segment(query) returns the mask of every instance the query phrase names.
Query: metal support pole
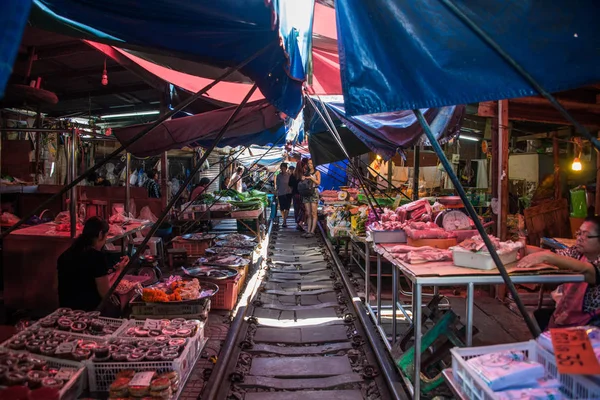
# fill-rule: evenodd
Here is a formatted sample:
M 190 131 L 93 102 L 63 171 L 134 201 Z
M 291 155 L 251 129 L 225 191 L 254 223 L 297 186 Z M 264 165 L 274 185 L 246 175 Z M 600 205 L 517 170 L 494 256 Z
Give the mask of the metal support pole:
M 388 162 L 388 172 L 387 170 L 388 176 L 388 180 L 387 178 L 388 186 L 387 191 L 390 192 L 391 192 L 392 189 L 391 184 L 393 180 L 392 178 L 393 176 L 393 162 L 391 158 Z
M 376 300 L 377 304 L 377 325 L 380 326 L 381 324 L 381 301 L 382 281 L 381 260 L 381 256 L 378 252 L 377 255 L 377 296 Z M 385 336 L 384 339 L 385 341 Z
M 438 156 L 463 202 L 464 206 L 474 223 L 503 279 L 527 325 L 534 338 L 537 338 L 541 332 L 537 324 L 533 321 L 525 308 L 513 283 L 488 236 L 483 225 L 476 212 L 458 178 L 454 172 L 447 158 L 443 152 L 441 147 L 437 141 L 429 125 L 419 109 L 413 110 L 425 132 L 434 150 Z
M 70 230 L 71 238 L 75 238 L 77 234 L 77 190 L 77 186 L 72 186 L 70 193 Z M 69 182 L 73 182 L 76 176 L 76 159 L 75 155 L 76 151 L 76 136 L 75 129 L 71 131 L 69 146 Z
M 365 245 L 365 303 L 370 306 L 370 251 L 370 246 L 369 242 L 366 242 Z
M 413 163 L 413 200 L 419 200 L 419 187 L 420 165 L 420 148 L 419 144 L 414 146 L 413 154 L 414 158 Z
M 474 285 L 471 281 L 467 286 L 466 312 L 466 346 L 468 347 L 472 346 L 473 328 L 473 318 L 474 296 Z
M 128 151 L 126 154 L 126 179 L 125 186 L 126 190 L 125 197 L 125 204 L 124 208 L 127 216 L 129 216 L 130 211 L 131 192 L 130 180 L 131 174 L 131 155 Z
M 415 283 L 413 290 L 413 315 L 414 337 L 414 360 L 413 393 L 413 400 L 420 400 L 420 389 L 421 385 L 420 376 L 420 372 L 422 355 L 421 351 L 422 335 L 422 297 L 421 299 L 422 288 L 420 284 Z
M 205 152 L 195 168 L 194 168 L 181 186 L 178 192 L 172 198 L 156 221 L 152 226 L 149 232 L 142 242 L 139 244 L 139 248 L 144 248 L 166 218 L 170 211 L 174 205 L 184 192 L 204 163 L 210 154 L 221 140 L 229 128 L 235 121 L 237 117 L 258 87 L 255 83 L 242 101 L 236 108 L 230 116 L 225 124 L 216 136 L 211 145 Z M 127 266 L 125 266 L 110 288 L 98 307 L 99 312 L 103 310 L 118 285 L 128 271 L 138 260 L 141 252 L 136 252 L 131 258 Z
M 73 187 L 82 181 L 91 173 L 96 171 L 131 145 L 178 112 L 194 102 L 220 82 L 236 71 L 242 68 L 269 49 L 273 45 L 268 45 L 235 67 L 226 71 L 215 80 L 197 92 L 165 114 L 161 116 L 148 127 L 143 130 L 111 153 L 98 163 L 93 166 L 58 192 L 42 203 L 29 214 L 5 231 L 0 234 L 0 239 L 4 238 L 22 225 L 26 221 L 44 209 L 56 199 L 61 197 Z
M 38 128 L 10 128 L 2 127 L 4 128 L 0 128 L 0 132 L 29 132 L 50 133 L 66 133 L 71 131 L 68 129 L 60 129 Z
M 491 48 L 495 51 L 518 73 L 537 91 L 551 103 L 560 113 L 570 123 L 593 144 L 596 150 L 600 151 L 600 141 L 594 136 L 569 113 L 557 100 L 554 96 L 545 89 L 519 64 L 505 51 L 501 48 L 499 44 L 484 31 L 470 18 L 450 0 L 442 0 L 440 1 L 466 25 L 472 30 Z
M 397 288 L 398 280 L 398 273 L 396 265 L 392 265 L 392 313 L 393 311 L 392 318 L 392 346 L 396 345 L 397 333 L 397 315 L 398 293 L 398 286 Z

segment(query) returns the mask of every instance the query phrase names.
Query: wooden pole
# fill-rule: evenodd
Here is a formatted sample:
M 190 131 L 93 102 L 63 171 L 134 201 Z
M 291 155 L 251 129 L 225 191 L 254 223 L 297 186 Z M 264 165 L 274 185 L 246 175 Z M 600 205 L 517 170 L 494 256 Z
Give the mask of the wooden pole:
M 500 173 L 499 164 L 499 148 L 500 146 L 498 130 L 498 120 L 496 115 L 489 120 L 491 125 L 491 147 L 492 145 L 491 174 L 492 203 L 498 205 L 499 199 L 499 179 Z M 492 208 L 496 223 L 493 227 L 493 232 L 495 236 L 499 237 L 499 226 L 498 224 L 499 208 Z M 497 107 L 493 107 L 496 114 L 497 114 Z
M 553 149 L 554 171 L 554 180 L 555 190 L 554 197 L 556 201 L 562 197 L 561 191 L 560 176 L 559 153 L 559 149 L 558 132 L 553 132 Z
M 168 165 L 167 152 L 163 152 L 161 155 L 161 176 L 160 180 L 161 192 L 161 197 L 162 209 L 166 208 L 168 201 L 168 183 L 167 185 L 168 179 Z
M 160 176 L 161 198 L 161 205 L 163 210 L 165 209 L 168 203 L 168 186 L 167 184 L 168 178 L 167 153 L 166 151 L 161 154 L 161 172 Z M 163 89 L 163 95 L 161 98 L 160 110 L 161 116 L 165 114 L 169 111 L 168 106 L 170 99 L 169 86 L 165 85 Z
M 600 152 L 596 151 L 596 182 L 595 205 L 595 213 L 596 215 L 600 215 Z M 596 95 L 596 103 L 600 103 L 600 95 Z M 599 130 L 597 134 L 600 139 L 600 132 Z
M 413 200 L 419 200 L 419 187 L 420 165 L 420 146 L 415 144 L 413 152 L 414 159 L 413 160 Z
M 507 221 L 509 204 L 508 187 L 508 176 L 509 130 L 508 105 L 508 100 L 500 100 L 498 103 L 498 118 L 499 154 L 498 160 L 499 164 L 498 191 L 499 207 L 498 230 L 500 240 L 504 241 L 507 240 Z

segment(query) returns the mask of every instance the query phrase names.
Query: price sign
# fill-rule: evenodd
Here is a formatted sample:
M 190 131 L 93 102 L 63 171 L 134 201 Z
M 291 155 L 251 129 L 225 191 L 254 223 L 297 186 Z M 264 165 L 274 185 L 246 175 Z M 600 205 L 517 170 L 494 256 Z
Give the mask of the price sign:
M 66 367 L 62 367 L 55 376 L 56 379 L 59 379 L 64 381 L 68 381 L 77 371 L 77 369 L 73 368 Z
M 551 329 L 550 331 L 556 360 L 559 373 L 566 374 L 600 375 L 600 365 L 596 357 L 585 329 Z
M 161 325 L 161 321 L 160 320 L 146 319 L 144 322 L 143 328 L 147 330 L 151 330 L 160 329 Z
M 137 386 L 144 387 L 150 386 L 152 380 L 156 372 L 152 371 L 148 371 L 146 372 L 140 372 L 136 373 L 129 383 L 129 387 L 133 387 Z

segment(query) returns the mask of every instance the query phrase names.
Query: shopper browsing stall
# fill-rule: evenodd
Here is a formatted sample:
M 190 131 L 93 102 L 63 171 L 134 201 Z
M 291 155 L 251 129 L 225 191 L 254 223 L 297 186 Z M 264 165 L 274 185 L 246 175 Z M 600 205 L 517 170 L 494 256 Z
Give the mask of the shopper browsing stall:
M 148 196 L 151 198 L 161 198 L 161 190 L 160 186 L 158 182 L 159 176 L 158 171 L 154 170 L 151 173 L 146 185 L 148 192 Z
M 205 192 L 210 182 L 210 178 L 204 177 L 200 180 L 199 184 L 194 188 L 189 198 L 189 201 L 193 201 L 197 200 L 202 193 Z
M 305 223 L 305 210 L 304 206 L 302 202 L 302 198 L 298 191 L 298 185 L 302 177 L 303 171 L 302 163 L 298 163 L 298 169 L 291 165 L 289 168 L 290 174 L 289 185 L 291 189 L 291 195 L 293 204 L 294 212 L 294 218 L 297 225 L 297 230 L 303 231 L 305 229 L 303 227 Z
M 527 255 L 518 263 L 518 267 L 525 268 L 544 263 L 556 266 L 561 269 L 583 274 L 586 282 L 564 284 L 558 289 L 555 298 L 557 302 L 555 309 L 539 309 L 534 314 L 542 331 L 547 328 L 589 325 L 595 325 L 600 326 L 600 217 L 592 217 L 586 219 L 576 234 L 577 238 L 576 244 L 570 248 L 563 250 L 559 250 L 555 253 L 530 246 Z
M 299 191 L 302 196 L 302 200 L 305 206 L 307 221 L 307 231 L 303 236 L 307 238 L 314 237 L 314 232 L 316 228 L 317 220 L 317 211 L 319 198 L 318 191 L 318 187 L 321 182 L 321 175 L 319 171 L 314 168 L 313 160 L 308 159 L 306 163 L 306 168 L 298 187 Z
M 241 193 L 243 189 L 242 181 L 243 175 L 244 170 L 243 167 L 239 167 L 235 170 L 237 171 L 232 175 L 227 188 L 231 188 L 235 190 L 239 193 Z
M 113 267 L 117 273 L 110 278 L 111 269 L 103 249 L 106 242 L 109 229 L 108 223 L 98 217 L 91 217 L 86 222 L 82 233 L 64 253 L 58 258 L 58 289 L 60 306 L 89 311 L 95 310 L 112 285 L 118 274 L 130 261 L 126 255 Z
M 280 171 L 277 175 L 275 182 L 275 188 L 281 213 L 282 214 L 283 222 L 282 226 L 287 228 L 287 218 L 289 213 L 291 202 L 291 189 L 289 185 L 290 175 L 288 171 L 288 167 L 287 163 L 282 163 L 280 166 Z

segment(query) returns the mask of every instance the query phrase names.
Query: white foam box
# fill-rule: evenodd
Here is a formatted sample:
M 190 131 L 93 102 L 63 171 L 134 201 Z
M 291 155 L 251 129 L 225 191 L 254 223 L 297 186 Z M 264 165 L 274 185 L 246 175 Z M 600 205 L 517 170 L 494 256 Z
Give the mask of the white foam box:
M 374 243 L 376 244 L 381 243 L 407 243 L 407 236 L 404 230 L 400 229 L 402 230 L 389 231 L 369 230 Z
M 457 246 L 452 248 L 453 254 L 453 261 L 455 265 L 468 268 L 484 270 L 491 270 L 497 267 L 496 266 L 491 256 L 488 252 L 473 252 Z M 517 261 L 518 249 L 516 249 L 510 252 L 498 253 L 500 259 L 504 265 Z

